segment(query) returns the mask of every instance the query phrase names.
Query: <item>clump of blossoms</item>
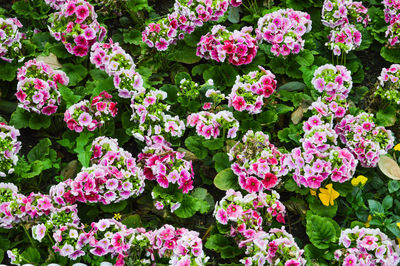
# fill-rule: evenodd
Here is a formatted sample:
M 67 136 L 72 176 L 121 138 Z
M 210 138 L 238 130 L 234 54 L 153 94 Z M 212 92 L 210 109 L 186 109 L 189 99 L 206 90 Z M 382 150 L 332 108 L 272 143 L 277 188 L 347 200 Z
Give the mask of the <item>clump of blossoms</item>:
M 0 183 L 0 228 L 12 228 L 14 223 L 18 223 L 19 219 L 16 214 L 19 210 L 18 203 L 15 202 L 16 198 L 20 196 L 18 193 L 18 187 L 11 183 Z
M 202 241 L 199 237 L 199 233 L 195 231 L 190 231 L 185 228 L 175 228 L 171 225 L 167 224 L 157 230 L 147 232 L 146 235 L 150 241 L 150 249 L 152 260 L 155 260 L 155 256 L 169 259 L 169 265 L 196 265 L 201 266 L 206 264 L 209 258 L 205 254 L 203 250 Z
M 89 241 L 91 240 L 91 233 L 87 233 L 82 229 L 84 228 L 83 224 L 79 225 L 74 224 L 70 223 L 67 223 L 62 226 L 53 232 L 52 236 L 55 243 L 52 248 L 54 252 L 58 253 L 60 256 L 67 257 L 72 260 L 76 260 L 78 258 L 87 254 Z
M 20 41 L 22 37 L 22 33 L 19 32 L 19 28 L 23 26 L 17 18 L 0 18 L 0 58 L 8 62 L 12 62 L 14 58 L 18 57 L 20 54 L 20 50 L 22 46 Z
M 91 203 L 101 203 L 105 205 L 118 202 L 126 199 L 140 195 L 143 191 L 144 186 L 143 181 L 138 176 L 140 172 L 133 172 L 120 169 L 113 165 L 104 166 L 102 165 L 94 165 L 88 168 L 83 168 L 74 179 L 69 179 L 53 187 L 50 192 L 50 195 L 57 200 L 66 202 L 72 204 L 76 202 Z M 110 154 L 105 156 L 104 160 L 108 160 L 112 154 Z
M 185 194 L 193 189 L 193 182 L 194 174 L 192 164 L 192 162 L 184 159 L 185 153 L 174 151 L 169 143 L 161 136 L 154 136 L 147 141 L 147 145 L 138 156 L 138 161 L 143 167 L 143 172 L 146 179 L 151 180 L 156 180 L 159 185 L 164 188 L 167 188 L 171 185 L 175 185 Z
M 65 86 L 69 84 L 69 79 L 65 72 L 58 70 L 54 70 L 46 63 L 33 59 L 26 62 L 24 66 L 18 69 L 17 76 L 18 82 L 16 96 L 19 101 L 19 107 L 23 108 L 28 111 L 32 111 L 40 114 L 51 115 L 56 112 L 61 101 L 61 96 L 58 90 L 58 83 Z
M 97 41 L 102 41 L 106 34 L 106 29 L 99 24 L 97 20 L 97 16 L 92 5 L 84 0 L 69 0 L 61 7 L 60 11 L 56 12 L 51 15 L 49 20 L 50 22 L 49 30 L 51 35 L 58 41 L 62 41 L 68 52 L 76 56 L 82 57 L 87 55 L 91 46 Z
M 143 191 L 145 186 L 143 173 L 142 169 L 137 166 L 135 158 L 132 157 L 132 154 L 119 147 L 117 140 L 105 137 L 98 137 L 93 141 L 91 151 L 93 152 L 91 160 L 92 162 L 103 166 L 110 167 L 117 178 L 121 180 L 121 182 L 118 182 L 118 187 L 121 185 L 124 191 L 128 190 L 131 192 L 131 196 L 136 196 L 140 195 Z
M 348 109 L 349 104 L 347 102 L 343 95 L 337 94 L 336 94 L 332 96 L 326 95 L 322 97 L 318 97 L 318 99 L 314 102 L 312 104 L 308 109 L 313 111 L 318 115 L 325 117 L 339 118 L 344 117 Z
M 8 174 L 15 172 L 13 166 L 17 165 L 18 159 L 17 154 L 21 147 L 21 142 L 16 139 L 20 134 L 19 130 L 0 121 L 0 177 L 4 177 Z
M 239 128 L 239 123 L 233 116 L 232 112 L 224 110 L 219 112 L 215 114 L 207 111 L 202 111 L 197 113 L 193 113 L 187 116 L 187 126 L 196 127 L 196 131 L 198 135 L 208 139 L 214 138 L 215 139 L 221 136 L 221 130 L 225 138 L 225 132 L 227 132 L 226 135 L 227 138 L 235 138 L 237 132 Z
M 228 154 L 230 161 L 233 161 L 231 167 L 233 171 L 238 177 L 241 188 L 251 193 L 270 189 L 276 186 L 280 181 L 280 177 L 285 176 L 289 170 L 286 163 L 286 155 L 281 153 L 274 145 L 270 143 L 268 135 L 266 135 L 260 131 L 254 132 L 250 129 L 243 137 L 242 142 L 237 142 L 231 149 Z
M 306 261 L 302 256 L 304 251 L 299 248 L 292 235 L 290 234 L 283 227 L 280 229 L 276 228 L 270 229 L 268 233 L 263 231 L 258 232 L 253 237 L 239 243 L 239 247 L 246 247 L 246 257 L 239 261 L 245 265 L 282 265 L 286 266 L 295 265 L 305 265 Z
M 184 39 L 185 34 L 190 34 L 194 31 L 196 27 L 201 27 L 205 22 L 212 21 L 217 21 L 228 9 L 228 0 L 218 0 L 208 1 L 202 0 L 196 1 L 180 0 L 176 0 L 174 6 L 174 11 L 166 17 L 159 20 L 158 22 L 149 24 L 142 33 L 142 41 L 150 47 L 154 47 L 159 51 L 163 51 L 168 49 L 169 45 L 175 44 L 179 40 Z
M 383 99 L 396 104 L 400 104 L 400 90 L 399 92 L 400 84 L 399 78 L 400 76 L 400 65 L 398 64 L 394 64 L 387 68 L 383 68 L 381 72 L 381 75 L 378 77 L 379 83 L 375 92 L 374 95 L 378 95 Z
M 170 106 L 162 102 L 167 96 L 166 92 L 159 90 L 151 90 L 147 92 L 144 89 L 136 93 L 131 100 L 131 107 L 133 112 L 131 119 L 137 124 L 132 131 L 133 136 L 139 140 L 143 141 L 154 135 L 164 135 L 168 134 L 174 137 L 181 137 L 185 129 L 184 123 L 180 120 L 178 116 L 173 117 L 165 112 L 170 110 Z
M 133 71 L 128 71 L 119 73 L 115 75 L 114 76 L 114 85 L 116 89 L 117 89 L 119 93 L 118 96 L 122 98 L 131 98 L 138 93 L 143 91 L 145 90 L 143 86 L 143 80 L 142 76 L 138 73 L 132 70 Z
M 400 251 L 394 242 L 391 241 L 386 234 L 382 233 L 379 229 L 361 228 L 356 226 L 352 229 L 346 229 L 342 231 L 339 240 L 340 249 L 337 249 L 334 254 L 335 259 L 343 265 L 397 265 L 400 261 L 400 256 L 399 258 Z
M 197 47 L 196 55 L 202 58 L 214 60 L 218 62 L 224 62 L 227 57 L 230 64 L 237 65 L 250 64 L 257 53 L 258 47 L 256 39 L 250 34 L 252 31 L 252 27 L 243 27 L 240 31 L 236 30 L 232 32 L 228 31 L 223 25 L 216 25 L 210 30 L 212 31 L 201 37 Z
M 384 5 L 385 22 L 389 24 L 387 29 L 385 33 L 386 37 L 388 37 L 388 42 L 389 46 L 395 46 L 399 44 L 400 42 L 400 38 L 399 40 L 400 34 L 400 16 L 399 18 L 400 11 L 400 7 L 397 1 L 389 0 L 383 0 L 382 2 Z
M 71 106 L 65 111 L 64 116 L 64 121 L 66 122 L 69 129 L 78 132 L 82 132 L 86 128 L 90 131 L 94 131 L 95 129 L 103 126 L 105 122 L 116 116 L 117 112 L 116 103 L 111 101 L 112 96 L 103 90 L 99 95 L 94 97 L 91 102 L 84 100 L 77 103 Z
M 268 43 L 272 44 L 271 51 L 276 57 L 281 55 L 285 57 L 291 54 L 297 54 L 304 49 L 305 40 L 303 39 L 303 35 L 311 30 L 312 22 L 308 13 L 294 10 L 292 9 L 283 9 L 267 14 L 258 20 L 258 28 L 256 29 L 257 39 L 265 41 Z
M 273 75 L 269 70 L 265 70 L 263 67 L 259 66 L 260 71 L 254 71 L 250 72 L 246 75 L 236 77 L 236 80 L 231 93 L 228 97 L 228 105 L 229 107 L 233 106 L 235 110 L 240 111 L 247 111 L 251 114 L 256 114 L 261 112 L 264 103 L 264 99 L 268 99 L 275 90 L 277 82 L 276 82 L 274 73 Z
M 103 43 L 97 42 L 91 47 L 90 62 L 98 68 L 105 71 L 108 75 L 113 76 L 123 72 L 130 72 L 135 69 L 135 65 L 131 56 L 125 52 L 125 50 L 120 47 L 118 42 L 114 43 L 111 38 L 108 43 Z
M 301 140 L 302 145 L 305 150 L 310 148 L 312 149 L 316 149 L 321 152 L 324 152 L 333 147 L 337 146 L 337 140 L 338 136 L 333 128 L 332 124 L 328 123 L 324 123 L 319 116 L 315 115 L 310 117 L 307 121 L 303 123 L 303 127 L 304 133 L 303 137 Z
M 326 26 L 332 28 L 336 28 L 350 23 L 354 25 L 357 23 L 362 23 L 365 28 L 368 24 L 369 20 L 368 9 L 360 2 L 354 2 L 351 0 L 325 0 L 323 5 L 322 12 L 322 23 Z
M 69 0 L 44 0 L 46 4 L 50 6 L 52 8 L 58 10 L 62 9 L 60 8 Z
M 320 137 L 321 132 L 316 131 L 314 135 L 310 134 L 307 135 L 310 145 L 303 148 L 297 148 L 293 149 L 288 158 L 287 162 L 293 174 L 293 178 L 299 187 L 302 186 L 314 189 L 319 189 L 325 180 L 342 183 L 352 178 L 354 174 L 358 162 L 350 151 L 345 148 L 343 148 L 333 146 L 323 151 L 313 147 L 324 146 L 320 144 Z M 316 140 L 316 144 L 312 142 Z
M 326 95 L 332 96 L 339 95 L 345 100 L 348 96 L 348 95 L 352 88 L 353 83 L 352 82 L 351 73 L 345 66 L 339 65 L 335 66 L 331 64 L 325 64 L 316 69 L 312 80 L 312 84 L 314 88 L 325 96 Z
M 354 50 L 360 46 L 362 41 L 362 34 L 355 26 L 350 24 L 347 24 L 336 30 L 332 30 L 328 36 L 328 41 L 325 45 L 331 50 L 332 50 L 334 55 L 339 56 L 343 53 L 347 53 L 350 51 Z
M 272 190 L 270 195 L 262 192 L 248 194 L 244 196 L 239 192 L 229 189 L 219 203 L 217 201 L 214 211 L 214 215 L 218 223 L 225 225 L 229 224 L 231 226 L 230 233 L 231 237 L 239 236 L 239 239 L 246 239 L 254 237 L 255 234 L 263 230 L 263 226 L 270 226 L 274 219 L 281 223 L 285 223 L 284 217 L 286 213 L 285 207 L 279 200 L 280 196 L 276 191 Z
M 348 115 L 342 119 L 340 123 L 336 125 L 335 130 L 341 140 L 360 162 L 363 167 L 375 167 L 379 160 L 379 156 L 387 153 L 387 151 L 393 147 L 394 142 L 394 138 L 391 131 L 380 126 L 376 126 L 373 120 L 373 114 L 362 113 L 356 116 Z

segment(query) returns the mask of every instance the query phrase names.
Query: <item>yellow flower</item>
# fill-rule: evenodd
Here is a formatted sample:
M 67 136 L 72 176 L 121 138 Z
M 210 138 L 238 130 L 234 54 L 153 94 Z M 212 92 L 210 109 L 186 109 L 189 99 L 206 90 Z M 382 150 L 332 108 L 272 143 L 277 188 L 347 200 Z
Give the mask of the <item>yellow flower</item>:
M 361 183 L 363 187 L 365 185 L 368 179 L 368 178 L 362 175 L 360 175 L 358 176 L 357 177 L 352 179 L 351 182 L 351 183 L 353 186 L 357 186 Z
M 365 227 L 368 227 L 366 228 L 370 227 L 370 226 L 369 222 L 372 220 L 372 216 L 370 215 L 369 214 L 367 222 L 365 223 Z
M 400 230 L 400 222 L 399 222 L 395 225 L 397 225 Z
M 400 142 L 398 145 L 397 143 L 394 147 L 395 152 L 396 151 L 400 151 Z
M 340 194 L 336 191 L 333 189 L 333 185 L 331 184 L 325 185 L 326 189 L 320 188 L 320 192 L 322 192 L 318 195 L 321 201 L 325 206 L 334 205 L 334 200 L 340 196 Z
M 317 191 L 312 189 L 310 189 L 310 193 L 312 196 L 316 196 Z
M 115 213 L 114 216 L 115 221 L 116 220 L 120 220 L 121 218 L 121 214 L 119 213 Z
M 400 247 L 400 238 L 397 238 L 398 243 L 399 245 L 399 249 Z

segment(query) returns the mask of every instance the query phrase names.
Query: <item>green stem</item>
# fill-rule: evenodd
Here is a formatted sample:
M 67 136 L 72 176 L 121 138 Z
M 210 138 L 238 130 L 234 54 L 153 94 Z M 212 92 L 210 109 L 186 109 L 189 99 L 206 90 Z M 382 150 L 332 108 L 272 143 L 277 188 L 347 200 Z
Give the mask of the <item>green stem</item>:
M 23 225 L 21 225 L 21 226 L 28 237 L 28 238 L 31 243 L 32 247 L 36 246 L 35 245 L 34 242 L 29 233 Z

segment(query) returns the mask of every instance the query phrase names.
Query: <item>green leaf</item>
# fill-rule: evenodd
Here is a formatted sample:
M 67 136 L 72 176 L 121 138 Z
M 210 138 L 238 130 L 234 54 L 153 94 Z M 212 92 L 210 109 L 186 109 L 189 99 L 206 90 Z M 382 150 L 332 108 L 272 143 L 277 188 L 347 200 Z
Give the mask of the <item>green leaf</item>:
M 23 173 L 21 176 L 23 178 L 31 178 L 37 176 L 44 170 L 44 166 L 42 162 L 43 161 L 36 160 L 30 164 L 30 172 Z
M 188 47 L 190 46 L 181 45 L 177 47 L 176 47 L 172 50 L 168 56 L 168 59 L 171 61 L 183 63 L 188 64 L 193 64 L 198 62 L 202 59 L 196 55 L 196 48 Z
M 243 252 L 234 245 L 230 240 L 230 239 L 225 236 L 219 234 L 215 234 L 210 237 L 207 241 L 205 245 L 206 248 L 213 250 L 219 253 L 221 253 L 221 257 L 225 259 L 232 258 L 233 258 L 242 253 Z
M 188 149 L 188 150 L 192 152 L 200 159 L 204 159 L 207 155 L 207 151 L 202 145 L 202 140 L 204 139 L 198 136 L 189 136 L 185 141 L 185 145 Z
M 237 24 L 235 23 L 239 23 L 240 20 L 240 16 L 239 11 L 240 11 L 240 7 L 237 7 L 229 6 L 228 15 L 228 20 L 232 23 Z
M 129 228 L 133 228 L 142 227 L 142 223 L 141 220 L 140 215 L 136 214 L 132 215 L 130 215 L 123 220 L 122 219 L 122 224 L 126 225 Z
M 311 243 L 316 247 L 320 249 L 325 249 L 329 248 L 329 243 L 332 243 L 336 241 L 336 231 L 335 227 L 329 218 L 321 217 L 317 215 L 307 215 L 306 232 L 309 237 Z
M 231 163 L 230 163 L 228 155 L 224 152 L 219 152 L 214 155 L 213 158 L 212 158 L 215 163 L 214 165 L 217 172 L 219 172 L 227 168 L 230 168 Z
M 180 86 L 181 80 L 185 79 L 186 80 L 192 80 L 190 75 L 188 74 L 190 73 L 184 72 L 180 72 L 176 74 L 174 80 L 176 86 Z
M 29 112 L 28 112 L 21 108 L 17 108 L 12 114 L 11 116 L 10 123 L 12 125 L 16 128 L 18 129 L 25 128 L 29 126 L 29 118 L 30 120 Z
M 370 199 L 371 200 L 368 200 L 369 207 L 370 211 L 372 214 L 379 213 L 383 214 L 384 213 L 384 209 L 382 205 L 378 201 Z
M 142 42 L 142 33 L 138 30 L 130 30 L 130 31 L 123 33 L 124 42 L 129 44 L 140 45 Z
M 377 120 L 377 124 L 384 127 L 393 126 L 396 122 L 396 114 L 397 108 L 393 105 L 391 105 L 386 108 L 382 110 L 379 110 L 376 115 Z
M 0 80 L 9 81 L 11 81 L 15 79 L 18 67 L 17 65 L 13 63 L 9 63 L 5 61 L 1 60 L 0 61 L 0 70 L 1 68 L 0 75 Z
M 49 116 L 45 115 L 40 115 L 32 112 L 29 121 L 29 126 L 31 129 L 38 130 L 42 128 L 44 128 L 45 129 L 50 127 L 51 123 L 51 119 Z
M 208 140 L 204 140 L 202 144 L 203 144 L 203 146 L 210 150 L 216 150 L 221 149 L 224 145 L 224 140 L 222 139 L 210 139 Z
M 294 107 L 283 104 L 277 104 L 276 106 L 276 110 L 277 114 L 284 114 L 290 112 L 294 110 Z
M 177 101 L 177 97 L 178 89 L 175 85 L 169 84 L 165 84 L 159 89 L 166 92 L 167 94 L 167 98 L 165 99 L 166 103 L 171 104 L 171 105 L 176 103 Z
M 312 65 L 314 61 L 314 57 L 311 51 L 307 50 L 304 50 L 304 51 L 295 57 L 296 62 L 302 66 L 310 66 Z
M 390 180 L 388 184 L 388 189 L 389 193 L 392 193 L 398 191 L 400 188 L 400 181 L 394 180 Z
M 317 215 L 327 217 L 333 218 L 336 214 L 338 208 L 338 204 L 336 204 L 333 206 L 326 206 L 322 204 L 320 200 L 315 197 L 311 196 L 310 200 L 309 201 L 309 207 L 311 211 Z
M 192 74 L 193 76 L 202 75 L 207 69 L 211 67 L 211 65 L 209 64 L 199 64 L 195 66 L 192 69 Z
M 58 84 L 58 88 L 63 100 L 66 102 L 66 107 L 68 108 L 79 101 L 81 97 L 77 95 L 74 94 L 72 90 L 65 86 L 61 84 Z
M 393 203 L 393 198 L 389 195 L 387 195 L 382 202 L 382 206 L 385 211 L 388 211 L 391 207 L 392 209 Z
M 400 63 L 400 48 L 389 48 L 385 46 L 383 46 L 380 52 L 381 56 L 386 60 L 392 63 Z
M 84 65 L 78 64 L 67 63 L 63 65 L 62 70 L 68 75 L 69 79 L 69 86 L 74 86 L 76 85 L 86 77 L 88 73 L 88 69 L 83 66 Z
M 304 255 L 307 261 L 313 264 L 310 265 L 331 265 L 326 262 L 326 261 L 322 259 L 322 255 L 323 255 L 325 250 L 322 250 L 317 248 L 311 244 L 307 244 L 304 248 Z
M 37 49 L 44 50 L 45 48 L 46 43 L 51 43 L 54 39 L 50 34 L 49 32 L 39 32 L 35 34 L 34 34 L 32 38 L 32 42 L 39 48 Z
M 215 177 L 214 180 L 214 184 L 218 189 L 226 191 L 230 189 L 232 189 L 236 190 L 240 188 L 238 182 L 238 178 L 233 172 L 230 168 L 226 168 L 218 173 Z
M 396 222 L 394 223 L 393 223 L 389 225 L 386 226 L 386 227 L 396 238 L 400 238 L 400 230 L 398 226 L 397 227 L 397 222 Z
M 193 216 L 201 207 L 201 204 L 199 200 L 189 195 L 185 194 L 183 195 L 183 199 L 181 203 L 181 206 L 174 212 L 178 217 L 183 218 L 189 218 Z
M 293 82 L 288 82 L 278 88 L 278 91 L 282 90 L 291 91 L 303 91 L 305 87 L 305 84 L 301 82 L 295 81 L 291 81 Z
M 105 205 L 101 204 L 100 206 L 101 210 L 107 213 L 118 213 L 123 211 L 127 206 L 127 202 L 125 199 L 124 201 L 120 201 L 120 202 L 107 205 Z
M 76 139 L 76 147 L 73 151 L 77 153 L 78 159 L 82 165 L 82 166 L 87 167 L 89 166 L 90 158 L 91 158 L 91 154 L 90 150 L 91 146 L 88 141 L 92 138 L 93 134 L 94 133 L 89 132 L 85 134 L 80 134 Z
M 278 115 L 277 115 L 276 111 L 272 110 L 267 110 L 258 115 L 257 120 L 258 121 L 262 124 L 271 124 L 275 123 L 278 119 Z
M 31 247 L 29 247 L 20 255 L 24 258 L 29 262 L 32 264 L 37 265 L 39 264 L 40 260 L 40 255 L 39 251 L 35 248 Z
M 46 139 L 41 139 L 39 143 L 34 147 L 31 150 L 28 154 L 27 157 L 28 161 L 32 163 L 33 161 L 38 160 L 43 160 L 49 153 L 51 144 L 52 144 L 49 138 L 44 138 Z

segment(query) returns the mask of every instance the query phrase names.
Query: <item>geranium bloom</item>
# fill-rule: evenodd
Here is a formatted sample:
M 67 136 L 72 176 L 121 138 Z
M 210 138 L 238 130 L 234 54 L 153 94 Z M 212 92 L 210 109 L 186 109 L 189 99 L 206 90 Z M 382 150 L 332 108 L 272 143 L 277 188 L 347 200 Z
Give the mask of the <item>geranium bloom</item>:
M 0 177 L 4 177 L 8 174 L 14 173 L 14 166 L 17 165 L 18 159 L 17 154 L 21 148 L 21 142 L 16 139 L 20 134 L 19 130 L 0 121 L 0 143 L 2 144 L 0 147 L 0 155 L 2 159 L 0 161 Z
M 21 51 L 22 45 L 21 43 L 22 33 L 19 32 L 19 28 L 23 26 L 17 18 L 0 18 L 0 59 L 4 60 L 8 62 L 12 62 L 15 58 L 22 59 Z

